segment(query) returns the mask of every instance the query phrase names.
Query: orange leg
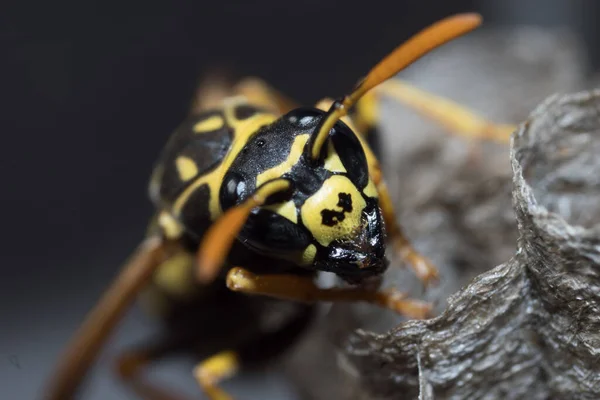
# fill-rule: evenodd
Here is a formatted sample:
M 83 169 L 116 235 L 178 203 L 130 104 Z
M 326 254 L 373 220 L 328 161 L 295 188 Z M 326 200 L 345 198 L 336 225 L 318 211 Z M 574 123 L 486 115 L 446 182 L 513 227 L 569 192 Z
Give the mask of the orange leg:
M 381 84 L 372 91 L 361 98 L 356 105 L 356 110 L 352 119 L 359 132 L 367 132 L 377 125 L 379 119 L 377 103 L 385 96 L 392 98 L 419 112 L 426 117 L 436 121 L 454 134 L 465 137 L 470 140 L 481 139 L 507 143 L 516 127 L 514 125 L 496 124 L 488 121 L 465 107 L 445 98 L 426 92 L 398 79 L 391 79 Z M 372 177 L 377 189 L 387 229 L 395 250 L 402 260 L 411 266 L 417 276 L 426 284 L 437 281 L 438 273 L 432 263 L 416 251 L 405 236 L 400 226 L 397 222 L 391 199 L 386 185 L 381 175 L 379 163 L 371 150 L 367 148 L 366 152 L 372 173 Z M 476 156 L 475 149 L 471 155 Z
M 373 179 L 376 186 L 379 198 L 380 207 L 381 207 L 388 235 L 398 256 L 412 268 L 418 278 L 426 285 L 436 282 L 439 278 L 438 272 L 434 265 L 426 258 L 416 251 L 404 234 L 400 226 L 396 220 L 396 215 L 393 208 L 393 204 L 386 185 L 382 177 L 380 172 L 376 172 Z
M 157 360 L 160 356 L 154 349 L 149 347 L 149 348 L 124 353 L 117 358 L 116 367 L 117 376 L 142 399 L 147 400 L 185 400 L 184 396 L 163 388 L 146 380 L 143 374 L 144 369 Z
M 141 398 L 145 400 L 186 400 L 185 396 L 150 382 L 144 376 L 144 370 L 162 357 L 177 349 L 177 343 L 170 343 L 165 341 L 153 346 L 149 346 L 133 351 L 125 352 L 117 358 L 116 371 L 119 378 Z M 239 363 L 237 353 L 233 351 L 224 351 L 199 363 L 193 372 L 196 379 L 209 400 L 232 400 L 230 396 L 218 387 L 218 382 L 235 374 L 239 368 Z
M 239 361 L 237 353 L 232 351 L 223 351 L 201 362 L 194 370 L 194 375 L 202 390 L 206 393 L 210 400 L 232 400 L 231 396 L 218 386 L 219 382 L 234 375 L 239 368 Z
M 510 141 L 510 136 L 516 129 L 516 125 L 508 124 L 497 124 L 487 120 L 466 107 L 448 99 L 425 91 L 398 79 L 391 79 L 373 90 L 377 97 L 390 97 L 415 110 L 427 118 L 440 124 L 453 134 L 470 139 L 480 139 L 494 141 L 506 144 Z M 376 119 L 375 108 L 371 103 L 362 106 L 366 115 L 363 119 L 371 123 Z M 365 103 L 377 101 L 374 95 L 371 99 L 365 98 Z
M 311 303 L 319 301 L 330 302 L 366 302 L 390 309 L 409 318 L 421 319 L 427 317 L 431 310 L 431 305 L 417 300 L 409 299 L 403 294 L 395 290 L 378 291 L 361 288 L 332 288 L 324 289 L 317 287 L 312 278 L 292 275 L 256 275 L 238 266 L 230 270 L 227 276 L 227 285 L 231 290 L 255 295 L 263 295 L 287 300 Z
M 281 114 L 284 114 L 299 107 L 298 103 L 272 87 L 261 79 L 254 77 L 250 77 L 242 80 L 234 87 L 234 92 L 244 96 L 248 99 L 250 103 L 259 106 L 272 109 L 272 110 Z
M 44 399 L 49 400 L 57 400 L 72 399 L 86 374 L 95 361 L 112 331 L 141 290 L 150 279 L 156 269 L 172 251 L 172 243 L 157 237 L 153 237 L 146 240 L 135 253 L 89 315 L 69 345 L 54 376 L 50 381 L 50 386 L 46 392 Z
M 199 85 L 192 103 L 191 110 L 192 113 L 197 113 L 207 109 L 220 107 L 226 98 L 236 96 L 242 96 L 246 98 L 250 104 L 265 108 L 277 113 L 282 114 L 299 107 L 297 103 L 284 94 L 267 84 L 264 80 L 254 77 L 245 78 L 233 85 L 226 77 L 219 75 L 209 75 Z

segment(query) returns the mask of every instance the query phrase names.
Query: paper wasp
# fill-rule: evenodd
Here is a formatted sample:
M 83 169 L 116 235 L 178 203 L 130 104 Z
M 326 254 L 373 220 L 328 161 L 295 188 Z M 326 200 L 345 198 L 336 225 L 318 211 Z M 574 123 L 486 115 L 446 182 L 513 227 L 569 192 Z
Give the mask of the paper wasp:
M 193 351 L 211 332 L 219 347 L 196 367 L 194 374 L 203 390 L 211 399 L 228 399 L 228 395 L 217 386 L 219 381 L 232 374 L 250 358 L 265 358 L 267 353 L 277 353 L 285 349 L 310 321 L 313 304 L 320 301 L 357 301 L 371 303 L 417 319 L 427 316 L 429 304 L 406 298 L 394 289 L 380 290 L 381 278 L 387 267 L 386 246 L 387 242 L 425 283 L 437 278 L 437 270 L 411 246 L 398 223 L 377 158 L 369 145 L 367 132 L 377 124 L 377 97 L 388 94 L 430 115 L 456 130 L 479 137 L 506 136 L 511 127 L 491 125 L 458 106 L 390 78 L 433 49 L 476 28 L 482 19 L 477 14 L 462 14 L 442 20 L 420 32 L 385 57 L 355 87 L 351 93 L 337 100 L 323 99 L 314 107 L 300 107 L 259 80 L 244 80 L 223 96 L 208 87 L 198 98 L 191 114 L 172 134 L 152 174 L 149 191 L 156 210 L 148 235 L 83 324 L 61 361 L 45 398 L 53 400 L 71 399 L 116 324 L 139 293 L 150 293 L 159 304 L 169 332 L 164 340 L 118 357 L 118 375 L 142 397 L 150 398 L 170 398 L 174 396 L 144 379 L 143 368 L 172 351 Z M 278 304 L 294 304 L 285 321 L 274 330 L 259 323 L 267 307 Z M 216 300 L 212 312 L 223 317 L 224 330 L 217 329 L 217 322 L 200 324 L 199 304 Z M 348 285 L 325 289 L 318 287 L 314 280 L 319 271 L 332 272 Z

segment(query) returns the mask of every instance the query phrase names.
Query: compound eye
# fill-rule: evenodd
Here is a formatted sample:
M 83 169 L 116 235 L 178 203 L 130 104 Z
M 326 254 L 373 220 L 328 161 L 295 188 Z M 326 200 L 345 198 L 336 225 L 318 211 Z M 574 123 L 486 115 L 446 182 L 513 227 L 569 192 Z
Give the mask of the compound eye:
M 220 193 L 220 201 L 223 209 L 228 209 L 240 203 L 247 196 L 248 188 L 245 178 L 241 174 L 234 172 L 230 172 L 225 176 Z
M 365 153 L 360 142 L 357 138 L 355 133 L 345 124 L 341 121 L 338 121 L 335 126 L 334 134 L 331 137 L 332 142 L 335 149 L 339 156 L 342 163 L 347 171 L 347 175 L 356 186 L 361 190 L 365 188 L 368 183 L 369 175 L 368 165 Z

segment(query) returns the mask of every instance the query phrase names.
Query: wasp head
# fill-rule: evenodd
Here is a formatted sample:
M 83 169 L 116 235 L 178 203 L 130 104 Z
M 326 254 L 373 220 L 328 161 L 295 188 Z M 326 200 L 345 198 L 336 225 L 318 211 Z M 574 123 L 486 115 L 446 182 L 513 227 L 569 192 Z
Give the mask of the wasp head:
M 239 153 L 226 174 L 220 192 L 220 203 L 225 208 L 241 203 L 261 185 L 274 179 L 285 178 L 291 182 L 290 189 L 272 196 L 265 205 L 253 210 L 237 239 L 251 249 L 269 257 L 288 260 L 307 268 L 332 272 L 349 281 L 360 281 L 363 277 L 381 274 L 388 264 L 385 258 L 385 228 L 378 202 L 375 184 L 370 177 L 365 145 L 348 126 L 339 120 L 331 130 L 327 144 L 316 162 L 308 156 L 309 139 L 325 114 L 322 110 L 310 108 L 296 109 L 257 131 Z

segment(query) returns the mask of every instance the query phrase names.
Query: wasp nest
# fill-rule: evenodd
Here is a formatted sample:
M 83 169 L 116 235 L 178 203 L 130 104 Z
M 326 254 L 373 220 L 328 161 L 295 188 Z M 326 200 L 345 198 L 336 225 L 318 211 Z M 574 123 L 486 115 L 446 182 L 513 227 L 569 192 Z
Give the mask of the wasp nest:
M 540 106 L 517 132 L 512 145 L 470 142 L 443 133 L 439 127 L 390 100 L 383 103 L 383 164 L 401 222 L 413 244 L 440 268 L 442 280 L 439 286 L 422 294 L 412 272 L 400 269 L 393 259 L 385 284 L 412 291 L 412 296 L 435 301 L 438 317 L 425 321 L 405 321 L 394 314 L 363 306 L 335 305 L 298 349 L 289 374 L 309 399 L 421 399 L 600 398 L 599 378 L 600 352 L 598 330 L 598 283 L 593 261 L 600 249 L 594 247 L 593 222 L 600 222 L 599 190 L 594 147 L 600 140 L 594 131 L 600 127 L 596 109 L 600 103 L 595 94 L 551 98 Z M 486 118 L 501 123 L 521 123 L 548 94 L 571 92 L 585 86 L 582 67 L 585 63 L 578 40 L 565 32 L 527 28 L 510 31 L 481 31 L 445 46 L 402 75 L 413 84 L 473 107 Z
M 561 96 L 554 96 L 540 105 L 514 135 L 510 154 L 513 176 L 513 200 L 519 236 L 516 254 L 509 261 L 479 276 L 448 300 L 448 307 L 439 317 L 424 321 L 409 321 L 383 335 L 359 331 L 347 341 L 344 351 L 348 367 L 359 380 L 362 392 L 371 398 L 472 399 L 497 399 L 600 398 L 600 91 Z

